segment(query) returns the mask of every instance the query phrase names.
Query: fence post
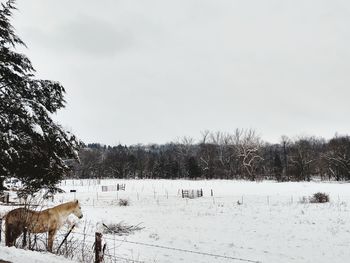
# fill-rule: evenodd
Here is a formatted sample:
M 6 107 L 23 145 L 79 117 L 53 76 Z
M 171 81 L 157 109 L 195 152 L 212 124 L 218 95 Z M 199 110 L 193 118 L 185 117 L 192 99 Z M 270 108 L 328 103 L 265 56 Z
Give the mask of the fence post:
M 102 234 L 97 232 L 95 234 L 95 263 L 101 263 L 103 259 L 102 248 Z
M 56 253 L 58 254 L 59 251 L 62 245 L 67 239 L 70 233 L 71 233 L 75 226 L 75 224 L 73 224 L 69 231 L 66 235 L 61 243 L 58 248 Z
M 213 190 L 211 188 L 211 196 L 213 196 Z
M 184 198 L 184 190 L 182 188 L 181 192 L 182 190 L 182 198 Z

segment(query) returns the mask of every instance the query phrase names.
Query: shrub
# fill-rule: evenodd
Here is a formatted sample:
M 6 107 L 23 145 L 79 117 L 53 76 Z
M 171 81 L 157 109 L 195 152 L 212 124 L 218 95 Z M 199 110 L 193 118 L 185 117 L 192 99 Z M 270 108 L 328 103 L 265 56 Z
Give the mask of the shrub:
M 141 224 L 141 223 L 137 225 L 128 225 L 123 222 L 119 222 L 119 223 L 103 224 L 104 228 L 103 233 L 108 234 L 115 234 L 120 236 L 132 234 L 136 231 L 139 231 L 143 229 L 145 227 L 140 226 Z
M 318 192 L 314 194 L 313 195 L 313 196 L 309 198 L 311 204 L 312 203 L 324 203 L 329 202 L 329 195 L 325 193 Z
M 119 206 L 129 206 L 129 204 L 130 204 L 128 199 L 119 199 Z

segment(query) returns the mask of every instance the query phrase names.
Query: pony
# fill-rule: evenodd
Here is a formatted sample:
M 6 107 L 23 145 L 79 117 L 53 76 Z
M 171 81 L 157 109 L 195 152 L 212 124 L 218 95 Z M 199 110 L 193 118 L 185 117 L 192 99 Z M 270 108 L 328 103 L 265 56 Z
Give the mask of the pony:
M 9 211 L 5 217 L 5 242 L 6 246 L 14 246 L 17 238 L 25 231 L 28 231 L 30 233 L 41 233 L 48 232 L 48 251 L 52 252 L 53 241 L 56 233 L 59 228 L 63 225 L 67 217 L 71 214 L 73 214 L 80 219 L 83 217 L 80 204 L 77 200 L 69 202 L 64 203 L 54 207 L 40 211 L 36 211 L 30 210 L 26 208 L 19 208 Z

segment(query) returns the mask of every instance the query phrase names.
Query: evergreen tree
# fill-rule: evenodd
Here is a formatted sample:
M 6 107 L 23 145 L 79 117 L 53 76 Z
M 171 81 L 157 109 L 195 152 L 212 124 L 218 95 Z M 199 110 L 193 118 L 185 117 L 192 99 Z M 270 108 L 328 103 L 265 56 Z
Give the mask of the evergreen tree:
M 65 106 L 64 96 L 65 90 L 60 83 L 48 80 L 35 79 L 35 71 L 29 59 L 23 54 L 16 52 L 16 46 L 25 46 L 24 42 L 15 34 L 14 29 L 10 22 L 12 11 L 16 9 L 14 0 L 8 0 L 5 4 L 1 4 L 0 15 L 0 177 L 4 178 L 14 176 L 23 181 L 26 190 L 35 191 L 42 187 L 47 187 L 54 191 L 56 183 L 64 176 L 68 169 L 62 158 L 77 158 L 78 142 L 73 135 L 65 131 L 51 119 L 51 115 Z

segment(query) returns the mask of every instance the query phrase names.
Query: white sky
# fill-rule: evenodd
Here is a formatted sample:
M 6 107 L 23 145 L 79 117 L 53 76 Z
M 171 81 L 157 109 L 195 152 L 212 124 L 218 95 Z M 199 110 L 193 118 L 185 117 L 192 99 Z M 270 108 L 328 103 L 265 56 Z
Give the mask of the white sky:
M 67 107 L 57 115 L 57 120 L 85 142 L 100 142 L 108 144 L 164 143 L 183 136 L 200 137 L 200 132 L 206 129 L 229 132 L 237 128 L 255 128 L 265 141 L 278 142 L 281 136 L 312 135 L 330 138 L 337 132 L 341 134 L 349 133 L 350 97 L 350 1 L 332 0 L 178 0 L 174 1 L 162 0 L 18 0 L 19 11 L 15 13 L 14 22 L 18 33 L 29 47 L 24 51 L 32 61 L 40 77 L 60 81 L 66 88 Z

